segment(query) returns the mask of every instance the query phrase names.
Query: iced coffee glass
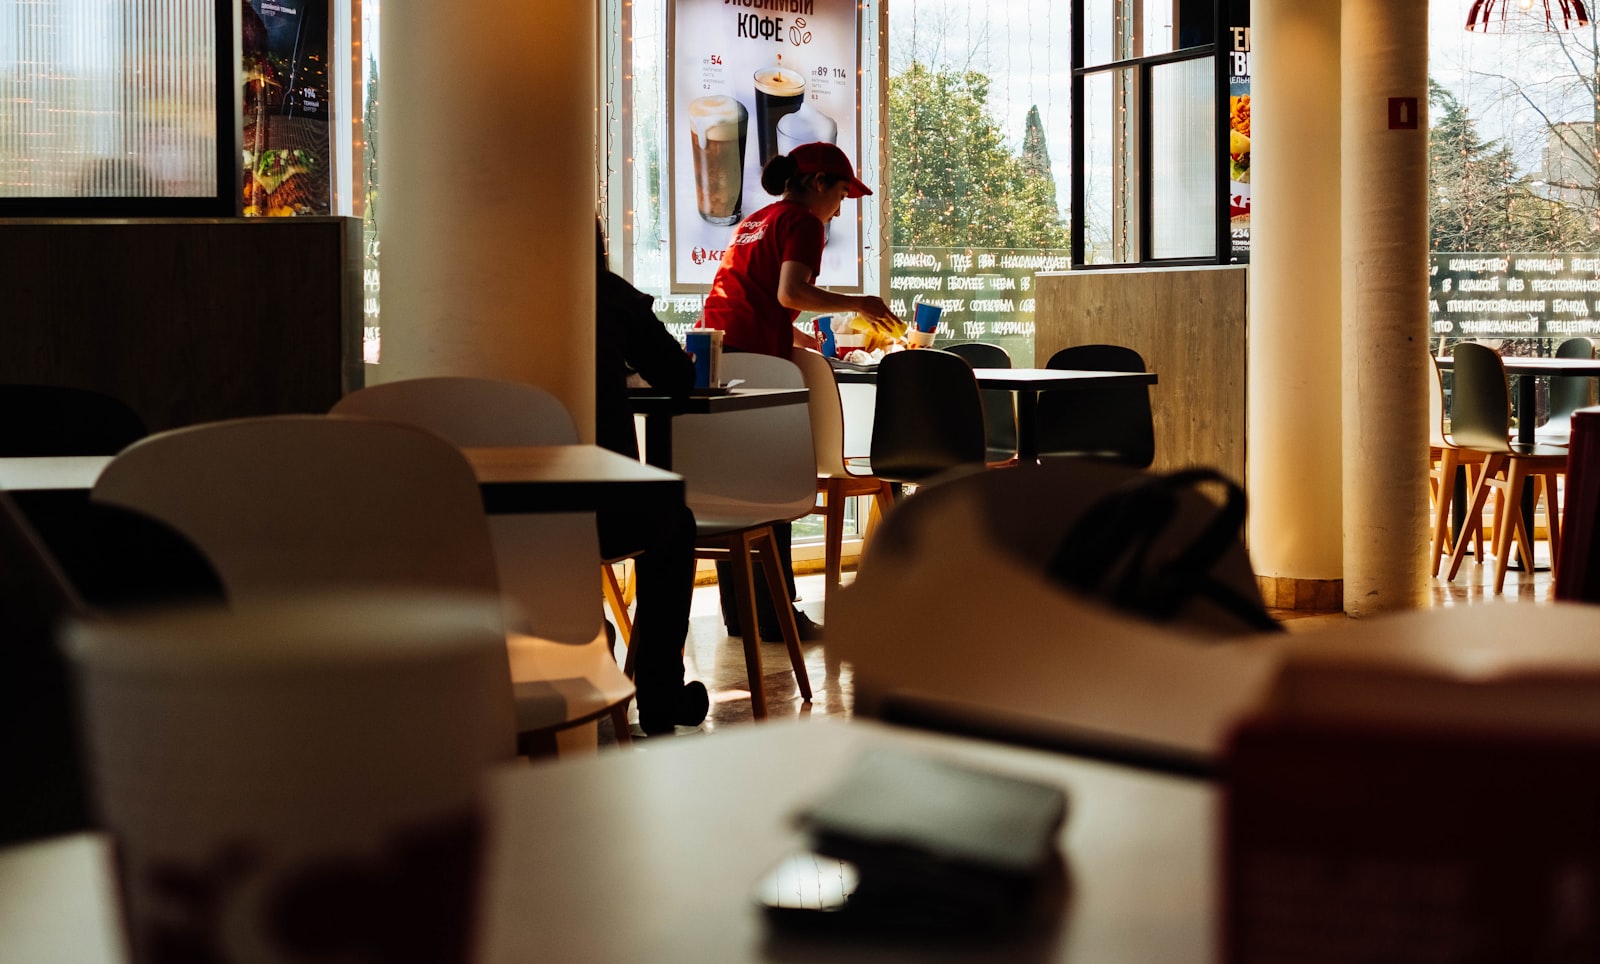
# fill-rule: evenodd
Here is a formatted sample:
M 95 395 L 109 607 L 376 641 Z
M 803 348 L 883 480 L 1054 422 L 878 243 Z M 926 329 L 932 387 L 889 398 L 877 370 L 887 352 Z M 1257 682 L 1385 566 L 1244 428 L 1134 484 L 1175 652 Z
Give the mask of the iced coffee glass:
M 693 99 L 688 106 L 698 214 L 707 222 L 718 225 L 736 224 L 741 216 L 745 145 L 749 112 L 732 96 L 716 95 Z
M 758 140 L 759 164 L 763 167 L 780 152 L 777 131 L 779 119 L 800 109 L 804 100 L 805 79 L 798 71 L 782 66 L 772 66 L 756 71 L 754 79 Z

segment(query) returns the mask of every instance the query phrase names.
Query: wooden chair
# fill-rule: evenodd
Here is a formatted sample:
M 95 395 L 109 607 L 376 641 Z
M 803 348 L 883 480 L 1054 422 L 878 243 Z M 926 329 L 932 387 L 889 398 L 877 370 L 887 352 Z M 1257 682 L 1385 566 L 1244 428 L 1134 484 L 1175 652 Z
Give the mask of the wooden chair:
M 1451 536 L 1452 510 L 1455 501 L 1457 474 L 1464 474 L 1468 494 L 1483 461 L 1482 453 L 1459 447 L 1450 436 L 1441 374 L 1436 361 L 1430 354 L 1430 364 L 1433 375 L 1429 394 L 1430 466 L 1430 493 L 1433 515 L 1430 574 L 1437 577 L 1444 557 L 1454 551 L 1454 541 Z M 1476 558 L 1483 557 L 1482 525 L 1473 530 Z
M 214 564 L 232 600 L 244 601 L 310 591 L 380 587 L 500 593 L 496 548 L 473 471 L 456 447 L 434 434 L 409 425 L 341 416 L 274 416 L 208 424 L 157 434 L 127 449 L 109 464 L 95 485 L 92 500 L 139 510 L 166 522 L 196 544 Z M 506 634 L 521 750 L 533 756 L 554 753 L 558 733 L 597 719 L 631 700 L 634 688 L 616 665 L 603 630 L 582 644 L 570 644 L 511 631 Z M 592 574 L 599 558 L 591 525 L 586 538 L 539 547 L 553 564 Z
M 825 605 L 830 605 L 842 574 L 842 550 L 846 500 L 853 497 L 873 497 L 875 501 L 867 523 L 862 526 L 864 537 L 870 534 L 870 520 L 893 502 L 893 493 L 889 483 L 872 475 L 868 458 L 848 458 L 845 446 L 845 415 L 839 387 L 827 359 L 813 350 L 795 351 L 791 359 L 808 391 L 808 402 L 816 467 L 818 502 L 813 509 L 825 519 Z
M 526 383 L 476 377 L 438 376 L 381 383 L 349 393 L 331 408 L 333 414 L 374 417 L 420 426 L 461 447 L 577 445 L 581 437 L 565 405 L 549 391 Z M 521 607 L 516 616 L 529 621 L 521 628 L 539 637 L 577 644 L 592 639 L 598 628 L 595 610 L 584 602 L 592 588 L 582 570 L 557 565 L 541 548 L 553 542 L 590 540 L 596 523 L 592 512 L 492 517 L 490 521 L 502 586 Z M 610 560 L 601 562 L 601 594 L 612 611 L 624 645 L 631 641 L 632 625 L 624 595 Z M 625 705 L 615 712 L 613 722 L 620 743 L 630 741 Z M 623 672 L 631 678 L 631 648 Z
M 934 348 L 892 353 L 879 363 L 870 460 L 874 475 L 896 484 L 922 484 L 952 470 L 979 470 L 987 465 L 986 427 L 982 398 L 970 365 L 958 356 Z
M 1455 445 L 1482 454 L 1485 461 L 1474 487 L 1465 527 L 1456 540 L 1447 579 L 1453 579 L 1460 569 L 1469 537 L 1481 539 L 1482 517 L 1491 491 L 1495 496 L 1494 513 L 1495 594 L 1502 592 L 1513 540 L 1520 551 L 1523 566 L 1531 570 L 1534 557 L 1521 506 L 1523 492 L 1530 479 L 1543 490 L 1553 570 L 1559 557 L 1560 535 L 1559 477 L 1565 473 L 1568 453 L 1565 448 L 1509 442 L 1511 408 L 1507 375 L 1498 354 L 1487 346 L 1468 342 L 1455 345 L 1451 432 Z
M 1549 414 L 1547 422 L 1536 430 L 1536 441 L 1543 444 L 1567 445 L 1571 435 L 1571 416 L 1577 409 L 1594 404 L 1594 380 L 1586 377 L 1552 376 L 1549 380 Z M 1589 359 L 1594 357 L 1593 342 L 1584 336 L 1565 339 L 1558 347 L 1554 357 L 1561 358 Z
M 815 504 L 816 476 L 808 405 L 793 404 L 760 410 L 678 416 L 673 425 L 673 471 L 684 477 L 687 501 L 696 519 L 698 557 L 731 563 L 738 616 L 754 715 L 764 719 L 766 711 L 752 563 L 761 567 L 799 691 L 808 702 L 812 693 L 793 613 L 792 600 L 778 560 L 772 525 L 809 515 Z M 728 380 L 743 378 L 750 384 L 804 384 L 793 364 L 783 359 L 743 353 L 724 355 L 724 375 Z

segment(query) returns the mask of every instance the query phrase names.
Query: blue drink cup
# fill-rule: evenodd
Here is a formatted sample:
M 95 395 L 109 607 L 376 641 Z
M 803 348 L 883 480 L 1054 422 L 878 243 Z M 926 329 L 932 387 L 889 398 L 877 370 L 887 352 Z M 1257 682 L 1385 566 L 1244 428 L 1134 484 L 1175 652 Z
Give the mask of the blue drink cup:
M 932 333 L 937 330 L 942 310 L 940 306 L 920 301 L 915 304 L 913 323 L 917 331 Z
M 685 335 L 685 348 L 693 357 L 695 369 L 695 388 L 710 388 L 717 384 L 718 368 L 716 355 L 717 344 L 720 340 L 721 332 L 710 329 L 690 329 Z
M 819 315 L 813 319 L 816 333 L 821 342 L 820 352 L 826 357 L 835 357 L 835 347 L 834 334 L 832 328 L 833 315 Z

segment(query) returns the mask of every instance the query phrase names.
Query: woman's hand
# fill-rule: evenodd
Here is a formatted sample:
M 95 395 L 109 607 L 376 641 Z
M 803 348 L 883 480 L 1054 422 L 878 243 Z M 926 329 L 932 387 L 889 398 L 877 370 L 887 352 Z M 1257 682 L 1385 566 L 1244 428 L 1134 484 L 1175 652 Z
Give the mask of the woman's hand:
M 874 321 L 883 322 L 892 322 L 898 325 L 904 325 L 903 321 L 894 314 L 886 303 L 879 297 L 868 295 L 864 295 L 857 298 L 856 313 Z

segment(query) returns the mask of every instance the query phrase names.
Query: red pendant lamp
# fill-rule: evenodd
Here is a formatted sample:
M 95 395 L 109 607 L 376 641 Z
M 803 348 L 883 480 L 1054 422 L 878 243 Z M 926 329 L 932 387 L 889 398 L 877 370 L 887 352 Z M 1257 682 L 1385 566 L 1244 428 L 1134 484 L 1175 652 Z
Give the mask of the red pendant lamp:
M 1487 33 L 1509 33 L 1567 30 L 1590 25 L 1589 11 L 1583 0 L 1472 0 L 1465 29 Z

